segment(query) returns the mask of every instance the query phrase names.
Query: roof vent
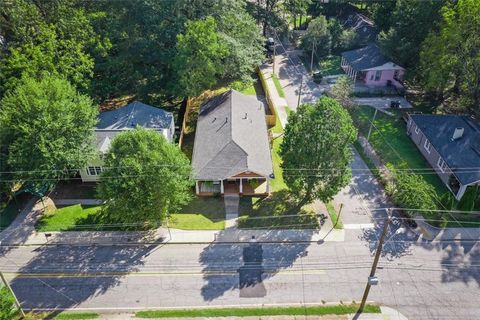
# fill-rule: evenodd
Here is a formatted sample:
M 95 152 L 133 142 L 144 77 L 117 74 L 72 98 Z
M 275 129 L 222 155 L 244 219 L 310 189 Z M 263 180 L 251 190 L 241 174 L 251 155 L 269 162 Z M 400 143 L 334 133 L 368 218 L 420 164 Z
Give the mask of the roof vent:
M 456 127 L 452 137 L 452 141 L 459 139 L 462 137 L 464 132 L 464 128 L 462 127 Z
M 248 114 L 246 112 L 243 119 L 248 119 Z

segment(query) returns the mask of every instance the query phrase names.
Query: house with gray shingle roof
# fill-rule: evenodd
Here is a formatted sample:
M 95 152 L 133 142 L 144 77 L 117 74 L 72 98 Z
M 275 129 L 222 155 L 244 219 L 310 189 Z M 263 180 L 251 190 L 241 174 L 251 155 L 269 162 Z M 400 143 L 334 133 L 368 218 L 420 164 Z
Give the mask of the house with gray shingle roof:
M 245 95 L 235 90 L 231 90 L 206 101 L 200 108 L 197 124 L 193 151 L 192 162 L 196 183 L 196 195 L 209 195 L 231 193 L 236 193 L 242 195 L 269 195 L 269 181 L 273 175 L 273 169 L 264 108 L 263 104 L 253 97 Z
M 342 53 L 341 67 L 345 72 L 354 82 L 373 87 L 392 86 L 399 88 L 403 88 L 402 81 L 405 72 L 404 68 L 396 64 L 390 60 L 374 42 L 364 47 L 355 50 L 347 51 Z
M 93 182 L 98 181 L 100 173 L 102 172 L 103 163 L 102 156 L 109 150 L 111 143 L 115 136 L 125 131 L 134 129 L 138 126 L 155 131 L 164 136 L 168 141 L 172 142 L 174 138 L 174 118 L 172 113 L 159 108 L 148 105 L 136 101 L 117 109 L 100 113 L 99 118 L 99 122 L 94 130 L 96 137 L 95 144 L 98 156 L 94 159 L 84 168 L 79 172 L 83 182 Z
M 461 199 L 468 186 L 471 186 L 480 184 L 480 124 L 467 116 L 449 115 L 408 114 L 407 133 L 416 145 L 419 150 L 435 171 L 442 181 L 454 195 L 457 200 Z

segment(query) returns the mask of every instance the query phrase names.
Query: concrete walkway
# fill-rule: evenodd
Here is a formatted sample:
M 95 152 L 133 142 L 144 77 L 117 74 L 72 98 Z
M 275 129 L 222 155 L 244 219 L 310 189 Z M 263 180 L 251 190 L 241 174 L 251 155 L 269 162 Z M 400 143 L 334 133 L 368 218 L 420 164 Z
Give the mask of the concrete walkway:
M 354 98 L 352 101 L 358 105 L 366 105 L 379 109 L 388 109 L 390 108 L 390 104 L 392 100 L 399 101 L 400 103 L 400 108 L 405 109 L 409 109 L 413 108 L 411 104 L 404 97 L 400 96 L 391 96 L 387 97 L 374 97 L 358 98 Z
M 283 129 L 287 123 L 288 113 L 285 106 L 289 106 L 288 105 L 286 100 L 280 96 L 277 90 L 272 76 L 273 72 L 272 65 L 265 64 L 260 67 L 260 71 L 263 75 L 265 82 L 267 86 L 267 90 L 269 91 L 270 95 L 271 102 L 272 102 L 277 113 Z
M 104 201 L 103 200 L 95 199 L 54 199 L 54 204 L 58 206 L 63 206 L 80 204 L 83 205 L 100 205 L 104 203 Z
M 239 195 L 237 194 L 225 194 L 224 197 L 224 202 L 226 215 L 225 222 L 225 229 L 234 228 L 236 228 L 239 211 Z

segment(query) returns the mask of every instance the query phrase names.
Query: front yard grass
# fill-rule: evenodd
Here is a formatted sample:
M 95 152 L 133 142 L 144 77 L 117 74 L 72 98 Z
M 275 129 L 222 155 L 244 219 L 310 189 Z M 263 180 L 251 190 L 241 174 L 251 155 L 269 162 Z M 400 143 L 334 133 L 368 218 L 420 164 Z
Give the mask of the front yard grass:
M 430 166 L 406 133 L 406 127 L 402 119 L 400 111 L 388 110 L 395 115 L 391 116 L 378 111 L 369 141 L 384 164 L 391 164 L 394 168 L 398 168 L 405 164 L 412 169 L 429 168 Z M 355 124 L 361 133 L 365 136 L 367 136 L 370 125 L 375 109 L 367 106 L 360 106 L 351 110 L 351 114 Z M 436 174 L 425 174 L 424 179 L 434 187 L 440 197 L 448 191 Z
M 67 206 L 46 213 L 39 221 L 36 227 L 39 232 L 61 231 L 113 231 L 126 230 L 122 225 L 108 224 L 103 224 L 100 216 L 101 206 L 83 206 L 79 204 L 75 205 Z M 169 227 L 187 230 L 223 230 L 225 225 L 224 218 L 225 212 L 223 199 L 219 198 L 205 198 L 193 197 L 190 203 L 185 206 L 178 212 L 170 215 L 169 223 Z M 140 230 L 143 227 L 139 225 Z
M 343 74 L 344 73 L 342 68 L 341 67 L 341 57 L 339 56 L 326 56 L 328 57 L 321 58 L 319 62 L 318 63 L 321 74 L 324 76 Z
M 91 312 L 63 312 L 54 317 L 55 320 L 84 320 L 95 319 L 99 319 L 99 314 Z
M 297 203 L 291 196 L 287 190 L 283 190 L 272 194 L 268 198 L 245 197 L 240 199 L 239 215 L 238 224 L 239 228 L 252 229 L 250 228 L 267 229 L 315 229 L 319 227 L 319 220 L 314 211 L 307 205 L 299 208 Z
M 309 306 L 287 307 L 273 307 L 241 308 L 213 308 L 191 309 L 151 310 L 138 312 L 134 315 L 139 318 L 187 318 L 202 317 L 206 318 L 211 317 L 250 317 L 273 316 L 287 316 L 326 315 L 342 315 L 356 313 L 359 306 L 355 304 L 345 305 L 339 305 Z M 380 307 L 376 305 L 367 304 L 364 309 L 363 313 L 380 313 Z
M 283 140 L 281 136 L 273 139 L 273 143 L 271 153 L 272 151 L 272 159 L 274 174 L 275 178 L 270 180 L 271 192 L 275 192 L 287 189 L 287 187 L 283 179 L 283 172 L 281 166 L 282 159 L 279 154 L 280 150 L 280 146 Z

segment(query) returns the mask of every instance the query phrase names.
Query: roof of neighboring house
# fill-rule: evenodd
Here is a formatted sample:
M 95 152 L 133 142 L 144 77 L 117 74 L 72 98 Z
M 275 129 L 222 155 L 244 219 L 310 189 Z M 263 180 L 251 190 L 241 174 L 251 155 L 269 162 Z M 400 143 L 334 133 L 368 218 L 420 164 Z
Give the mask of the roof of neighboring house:
M 99 118 L 99 122 L 97 125 L 97 129 L 134 129 L 137 125 L 145 128 L 154 129 L 166 129 L 171 127 L 173 118 L 173 114 L 162 109 L 155 107 L 136 101 L 123 107 L 110 111 L 100 113 Z
M 469 116 L 447 115 L 426 115 L 418 114 L 410 116 L 450 168 L 461 183 L 465 185 L 471 184 L 480 180 L 480 124 L 473 121 Z M 452 141 L 453 134 L 456 128 L 463 128 L 464 130 L 462 137 Z
M 392 62 L 388 57 L 384 55 L 379 47 L 374 42 L 366 46 L 355 50 L 347 51 L 342 53 L 342 57 L 344 57 L 350 66 L 352 66 L 355 70 L 359 71 L 376 67 L 381 66 L 387 63 Z
M 344 26 L 351 28 L 356 32 L 361 42 L 365 43 L 366 42 L 375 41 L 378 34 L 378 30 L 372 21 L 366 16 L 362 14 L 357 12 L 358 13 L 353 13 L 347 16 L 344 20 Z
M 126 130 L 131 130 L 138 126 L 149 129 L 159 130 L 172 128 L 173 118 L 173 114 L 162 109 L 141 103 L 141 102 L 136 101 L 122 107 L 111 111 L 103 112 L 99 114 L 99 122 L 95 128 L 96 140 L 96 147 L 100 152 L 105 153 L 110 147 L 111 142 L 116 135 Z
M 201 180 L 222 180 L 247 171 L 263 176 L 268 176 L 273 173 L 271 157 L 266 124 L 264 106 L 254 97 L 245 95 L 235 90 L 231 90 L 206 101 L 201 107 L 197 123 L 192 163 L 196 179 Z

